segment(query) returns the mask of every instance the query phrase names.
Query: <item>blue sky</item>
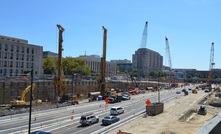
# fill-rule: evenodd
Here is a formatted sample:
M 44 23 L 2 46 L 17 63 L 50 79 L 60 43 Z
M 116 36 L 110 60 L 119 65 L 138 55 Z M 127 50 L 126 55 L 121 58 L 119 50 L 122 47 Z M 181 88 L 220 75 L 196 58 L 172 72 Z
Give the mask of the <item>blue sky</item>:
M 65 29 L 63 47 L 64 48 L 63 55 L 64 57 L 68 56 L 75 57 L 86 54 L 89 55 L 96 54 L 102 56 L 103 34 L 102 26 L 106 27 L 108 31 L 107 36 L 107 60 L 127 59 L 132 60 L 132 55 L 141 45 L 141 40 L 145 22 L 148 21 L 148 30 L 147 43 L 146 47 L 152 50 L 159 52 L 164 58 L 163 65 L 168 65 L 168 58 L 166 58 L 166 53 L 165 36 L 167 36 L 169 41 L 172 64 L 172 68 L 192 68 L 200 70 L 209 70 L 210 52 L 211 45 L 214 41 L 214 54 L 215 68 L 221 68 L 221 20 L 220 16 L 221 10 L 221 0 L 38 0 L 34 1 L 28 0 L 2 0 L 0 9 L 1 15 L 0 25 L 1 29 L 0 35 L 20 38 L 28 40 L 30 44 L 34 44 L 42 46 L 44 51 L 58 52 L 58 31 L 56 24 L 62 25 Z

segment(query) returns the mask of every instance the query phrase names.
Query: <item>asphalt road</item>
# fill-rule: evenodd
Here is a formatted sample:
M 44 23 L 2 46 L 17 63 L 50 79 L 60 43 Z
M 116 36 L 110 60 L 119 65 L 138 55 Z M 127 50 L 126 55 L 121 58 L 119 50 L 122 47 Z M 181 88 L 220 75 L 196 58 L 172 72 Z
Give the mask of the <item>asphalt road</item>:
M 54 133 L 52 134 L 59 134 L 63 133 L 68 134 L 78 134 L 101 133 L 107 130 L 112 127 L 124 122 L 129 119 L 144 111 L 145 109 L 145 99 L 149 99 L 153 102 L 158 102 L 158 92 L 152 92 L 150 93 L 142 94 L 138 95 L 134 95 L 131 100 L 125 101 L 119 102 L 121 103 L 108 104 L 108 109 L 105 105 L 104 101 L 99 101 L 77 105 L 40 111 L 34 112 L 32 114 L 32 120 L 31 129 L 32 131 L 41 130 Z M 28 121 L 29 117 L 28 113 L 24 114 L 20 114 L 11 116 L 0 117 L 0 134 L 4 134 L 9 133 L 15 134 L 28 133 Z M 109 126 L 103 126 L 101 121 L 104 116 L 109 115 L 109 111 L 112 106 L 122 106 L 125 110 L 124 114 L 118 115 L 120 121 Z M 79 121 L 82 114 L 90 113 L 91 111 L 96 115 L 98 115 L 100 119 L 99 123 L 94 124 L 90 126 L 86 126 L 84 127 L 80 125 Z M 179 94 L 176 94 L 176 90 L 165 90 L 160 92 L 160 98 L 161 102 L 164 102 L 176 97 L 176 96 L 183 95 L 183 93 Z M 70 118 L 73 116 L 73 119 Z

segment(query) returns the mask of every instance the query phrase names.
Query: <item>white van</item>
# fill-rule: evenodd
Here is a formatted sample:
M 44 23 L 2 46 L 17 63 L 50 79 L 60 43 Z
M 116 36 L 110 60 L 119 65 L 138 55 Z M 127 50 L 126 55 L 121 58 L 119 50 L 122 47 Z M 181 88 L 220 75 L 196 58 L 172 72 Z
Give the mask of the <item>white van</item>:
M 110 110 L 110 114 L 112 115 L 116 115 L 124 113 L 124 109 L 121 107 L 112 107 Z

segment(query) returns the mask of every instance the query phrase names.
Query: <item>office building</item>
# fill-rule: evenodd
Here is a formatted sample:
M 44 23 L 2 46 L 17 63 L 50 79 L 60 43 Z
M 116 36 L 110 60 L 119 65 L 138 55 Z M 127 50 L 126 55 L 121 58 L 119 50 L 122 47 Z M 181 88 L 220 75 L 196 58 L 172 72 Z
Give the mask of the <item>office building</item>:
M 151 71 L 162 71 L 163 63 L 163 58 L 159 53 L 149 49 L 145 48 L 139 48 L 136 52 L 135 50 L 135 54 L 133 54 L 132 59 L 132 66 L 133 70 L 137 70 L 139 74 L 140 77 L 148 77 Z
M 33 70 L 34 75 L 41 75 L 42 73 L 42 60 L 43 48 L 44 47 L 31 44 L 28 43 L 28 40 L 21 39 L 10 37 L 4 36 L 0 36 L 0 76 L 17 76 L 22 75 L 25 73 L 24 72 Z

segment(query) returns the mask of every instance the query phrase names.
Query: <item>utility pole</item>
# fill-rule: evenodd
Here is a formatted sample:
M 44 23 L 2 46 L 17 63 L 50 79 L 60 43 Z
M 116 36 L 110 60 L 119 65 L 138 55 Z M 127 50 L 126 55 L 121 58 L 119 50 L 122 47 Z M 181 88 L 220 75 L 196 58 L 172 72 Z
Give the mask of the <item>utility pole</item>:
M 29 125 L 28 134 L 32 133 L 31 132 L 31 121 L 32 107 L 32 102 L 33 96 L 32 96 L 33 82 L 33 68 L 31 71 L 31 85 L 30 98 L 30 102 L 29 109 L 30 107 L 29 114 Z

